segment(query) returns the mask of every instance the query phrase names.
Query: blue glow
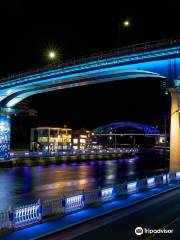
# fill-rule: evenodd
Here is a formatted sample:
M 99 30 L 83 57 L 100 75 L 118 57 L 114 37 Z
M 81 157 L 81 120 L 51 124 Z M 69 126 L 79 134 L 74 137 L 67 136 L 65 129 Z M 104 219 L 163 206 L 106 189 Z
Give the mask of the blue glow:
M 0 116 L 0 159 L 9 159 L 10 157 L 10 152 L 9 154 L 10 148 L 10 118 L 6 116 Z
M 87 62 L 83 64 L 69 66 L 64 68 L 62 67 L 55 69 L 47 71 L 45 70 L 44 72 L 33 74 L 32 72 L 32 75 L 28 76 L 21 77 L 14 80 L 12 81 L 19 81 L 26 80 L 26 82 L 28 78 L 36 79 L 37 78 L 42 78 L 43 75 L 46 76 L 54 75 L 55 73 L 57 74 L 61 72 L 63 73 L 68 72 L 74 70 L 82 70 L 84 66 L 85 69 L 99 66 L 110 65 L 115 63 L 126 62 L 135 60 L 136 61 L 142 59 L 150 59 L 152 60 L 153 58 L 169 56 L 176 54 L 176 55 L 180 53 L 180 47 L 171 47 L 173 48 L 169 48 L 151 51 L 144 52 L 131 54 L 126 55 L 122 56 L 118 56 L 100 60 L 97 61 Z M 6 81 L 4 84 L 8 84 Z
M 5 87 L 10 86 L 14 82 L 13 89 L 19 89 L 20 92 L 20 87 L 29 87 L 29 90 L 23 91 L 18 94 L 20 95 L 15 97 L 7 103 L 7 106 L 13 106 L 23 99 L 34 94 L 53 90 L 59 90 L 59 86 L 54 89 L 53 85 L 48 88 L 42 89 L 42 84 L 46 82 L 52 83 L 52 81 L 57 81 L 61 80 L 60 84 L 68 85 L 68 79 L 77 78 L 75 77 L 82 78 L 84 75 L 86 78 L 84 84 L 85 85 L 93 83 L 98 83 L 98 80 L 88 82 L 87 76 L 97 75 L 103 73 L 108 74 L 106 73 L 121 71 L 122 77 L 119 77 L 119 80 L 122 79 L 141 77 L 148 77 L 152 76 L 157 77 L 169 77 L 169 60 L 158 59 L 161 57 L 169 56 L 170 58 L 180 54 L 179 47 L 175 47 L 177 48 L 163 49 L 153 51 L 129 55 L 112 57 L 108 59 L 98 60 L 100 61 L 87 62 L 83 64 L 75 65 L 70 66 L 65 68 L 58 68 L 53 70 L 41 72 L 41 73 L 29 75 L 6 82 L 1 84 L 0 86 Z M 37 85 L 41 84 L 41 90 L 34 89 L 33 85 Z M 80 86 L 79 83 L 79 78 L 75 81 L 77 82 L 76 86 Z M 144 62 L 139 62 L 137 61 L 144 59 Z M 14 86 L 17 84 L 21 84 L 21 86 Z M 71 83 L 67 88 L 72 86 Z M 156 61 L 152 61 L 153 59 L 157 59 Z M 115 66 L 120 64 L 123 66 Z M 112 79 L 106 81 L 114 81 Z M 175 59 L 178 60 L 178 58 Z M 111 66 L 114 65 L 114 67 Z
M 156 128 L 146 124 L 143 124 L 131 122 L 116 122 L 118 123 L 113 123 L 101 126 L 93 130 L 96 134 L 101 134 L 105 133 L 104 134 L 108 133 L 112 130 L 120 128 L 130 127 L 141 130 L 142 131 L 145 133 L 150 134 L 157 134 L 161 132 Z

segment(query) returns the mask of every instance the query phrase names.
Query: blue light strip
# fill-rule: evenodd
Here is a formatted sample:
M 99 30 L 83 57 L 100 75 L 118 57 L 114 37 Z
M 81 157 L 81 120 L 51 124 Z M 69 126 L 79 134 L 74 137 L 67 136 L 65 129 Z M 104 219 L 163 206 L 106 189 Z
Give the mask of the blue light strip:
M 58 74 L 62 73 L 62 74 L 76 71 L 80 71 L 99 67 L 106 67 L 107 65 L 111 65 L 123 63 L 132 62 L 131 63 L 138 60 L 146 60 L 148 59 L 152 61 L 153 59 L 161 57 L 165 57 L 177 55 L 180 55 L 180 47 L 173 47 L 175 48 L 170 48 L 158 50 L 139 53 L 116 57 L 104 59 L 102 60 L 94 61 L 82 64 L 76 65 L 70 67 L 60 68 L 43 72 L 37 74 L 33 74 L 29 76 L 28 75 L 23 77 L 18 78 L 15 80 L 10 80 L 6 83 L 3 84 L 3 79 L 0 85 L 1 87 L 6 86 L 6 87 L 18 84 L 29 82 L 29 80 L 34 80 L 41 79 L 45 77 L 55 76 L 53 75 Z
M 115 129 L 129 127 L 135 128 L 140 130 L 148 134 L 148 133 L 151 134 L 157 134 L 161 132 L 156 128 L 146 124 L 135 123 L 131 122 L 116 122 L 118 123 L 113 123 L 107 124 L 103 126 L 101 126 L 93 130 L 94 133 L 98 134 L 109 133 Z

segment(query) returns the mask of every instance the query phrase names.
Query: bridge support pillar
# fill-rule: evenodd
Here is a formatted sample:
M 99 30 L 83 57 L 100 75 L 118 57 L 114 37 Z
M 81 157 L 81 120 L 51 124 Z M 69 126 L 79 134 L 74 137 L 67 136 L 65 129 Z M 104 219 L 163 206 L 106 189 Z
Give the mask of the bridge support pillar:
M 10 108 L 6 108 L 0 107 L 0 161 L 3 160 L 8 160 L 10 157 L 10 135 L 11 125 L 10 116 L 15 113 L 15 110 Z
M 176 90 L 178 89 L 172 88 L 174 89 L 170 89 L 171 95 L 171 116 L 170 135 L 170 164 L 169 168 L 170 172 L 180 170 L 180 114 L 178 110 L 180 107 L 180 91 Z

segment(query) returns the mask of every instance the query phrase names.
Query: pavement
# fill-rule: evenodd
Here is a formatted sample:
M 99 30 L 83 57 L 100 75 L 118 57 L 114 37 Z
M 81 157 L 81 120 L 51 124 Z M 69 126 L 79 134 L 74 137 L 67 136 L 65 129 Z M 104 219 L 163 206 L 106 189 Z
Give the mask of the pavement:
M 0 238 L 3 240 L 32 240 L 42 238 L 46 239 L 50 239 L 50 235 L 68 229 L 85 223 L 86 222 L 99 218 L 108 214 L 114 213 L 120 210 L 129 208 L 133 206 L 134 210 L 139 204 L 139 206 L 146 203 L 146 200 L 154 198 L 161 195 L 164 196 L 169 192 L 180 187 L 180 181 L 178 182 L 169 184 L 169 186 L 165 186 L 154 188 L 142 193 L 138 193 L 130 195 L 125 199 L 121 199 L 110 202 L 97 207 L 95 207 L 88 209 L 84 209 L 78 212 L 67 215 L 60 218 L 29 227 L 9 234 Z M 172 205 L 175 213 L 178 208 L 177 214 L 178 213 L 180 217 L 180 214 L 178 206 L 178 202 L 175 197 L 170 205 L 166 205 L 163 209 L 155 208 L 154 213 L 150 210 L 147 215 L 143 216 L 137 216 L 133 217 L 134 221 L 131 223 L 131 218 L 126 220 L 121 227 L 123 231 L 124 236 L 126 236 L 129 230 L 132 223 L 132 228 L 133 228 L 135 223 L 138 224 L 135 226 L 142 226 L 142 219 L 145 219 L 152 215 L 152 222 L 156 223 L 157 222 L 161 223 L 161 219 L 158 220 L 158 216 L 164 214 L 165 216 L 165 212 L 168 211 L 167 215 L 171 213 L 171 209 Z M 113 232 L 110 227 L 109 232 L 109 238 L 97 238 L 100 239 L 119 239 L 119 234 L 117 236 L 118 238 L 112 238 L 112 233 L 114 237 L 116 232 Z M 82 238 L 78 238 L 78 240 L 83 239 L 98 239 L 94 236 L 99 236 L 100 232 L 89 238 L 89 234 L 94 234 L 92 232 Z M 131 238 L 120 238 L 129 240 L 133 239 L 137 239 L 135 237 Z M 119 224 L 115 225 L 115 229 L 119 230 Z M 147 224 L 147 228 L 152 226 Z M 130 235 L 134 229 L 131 229 Z M 64 238 L 56 238 L 59 239 L 66 239 Z M 99 231 L 98 229 L 94 231 Z M 158 214 L 155 213 L 158 211 Z M 111 224 L 115 224 L 117 222 Z M 162 221 L 162 225 L 164 224 Z M 179 193 L 179 200 L 180 198 Z M 121 237 L 121 231 L 120 234 Z
M 61 239 L 65 240 L 69 239 L 78 240 L 94 240 L 98 239 L 109 240 L 109 239 L 116 240 L 137 240 L 148 240 L 152 239 L 163 240 L 180 240 L 180 189 L 178 189 L 160 196 L 160 197 L 152 199 L 145 203 L 136 210 L 129 213 L 127 209 L 113 215 L 109 216 L 109 219 L 105 218 L 101 218 L 101 223 L 98 224 L 98 221 L 91 224 L 91 226 L 86 226 L 84 230 L 79 228 L 78 231 L 64 234 L 64 237 L 57 234 L 50 236 L 49 240 L 56 240 Z M 145 229 L 156 230 L 163 230 L 165 229 L 169 231 L 169 233 L 149 233 L 145 232 Z M 142 227 L 144 231 L 142 235 L 136 235 L 134 230 L 138 227 Z

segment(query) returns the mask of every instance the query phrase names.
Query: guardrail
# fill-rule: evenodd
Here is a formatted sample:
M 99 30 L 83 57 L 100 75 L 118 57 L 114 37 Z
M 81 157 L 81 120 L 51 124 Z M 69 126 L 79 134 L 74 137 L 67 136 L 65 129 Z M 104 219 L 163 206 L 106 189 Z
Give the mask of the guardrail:
M 56 69 L 61 67 L 65 67 L 73 65 L 76 65 L 89 62 L 92 61 L 98 61 L 104 59 L 113 57 L 123 55 L 140 52 L 145 51 L 149 51 L 164 48 L 176 46 L 180 46 L 180 37 L 172 37 L 172 38 L 155 41 L 147 42 L 143 43 L 135 44 L 128 46 L 123 47 L 95 53 L 70 59 L 68 59 L 61 63 L 56 65 L 50 65 L 40 68 L 35 68 L 26 70 L 28 71 L 23 71 L 15 74 L 11 74 L 9 75 L 5 78 L 0 78 L 0 82 L 7 80 L 18 78 L 32 74 L 36 74 L 41 72 L 44 71 Z
M 62 216 L 69 213 L 86 208 L 93 204 L 102 204 L 105 202 L 114 200 L 135 193 L 148 190 L 149 188 L 153 188 L 174 182 L 180 180 L 180 171 L 172 173 L 158 175 L 141 179 L 137 179 L 129 182 L 125 181 L 124 183 L 119 184 L 96 189 L 88 192 L 84 191 L 79 191 L 70 195 L 62 196 L 53 199 L 49 199 L 41 201 L 31 204 L 23 206 L 11 208 L 0 212 L 0 233 L 10 232 L 15 230 L 37 224 L 49 217 Z
M 10 154 L 10 158 L 23 158 L 40 157 L 53 157 L 66 156 L 70 156 L 87 155 L 93 155 L 108 154 L 112 154 L 129 153 L 134 153 L 138 151 L 138 149 L 132 148 L 122 148 L 122 149 L 104 150 L 91 150 L 73 151 L 68 151 L 50 152 L 45 152 L 41 151 L 35 152 L 27 152 L 19 153 L 11 152 Z

